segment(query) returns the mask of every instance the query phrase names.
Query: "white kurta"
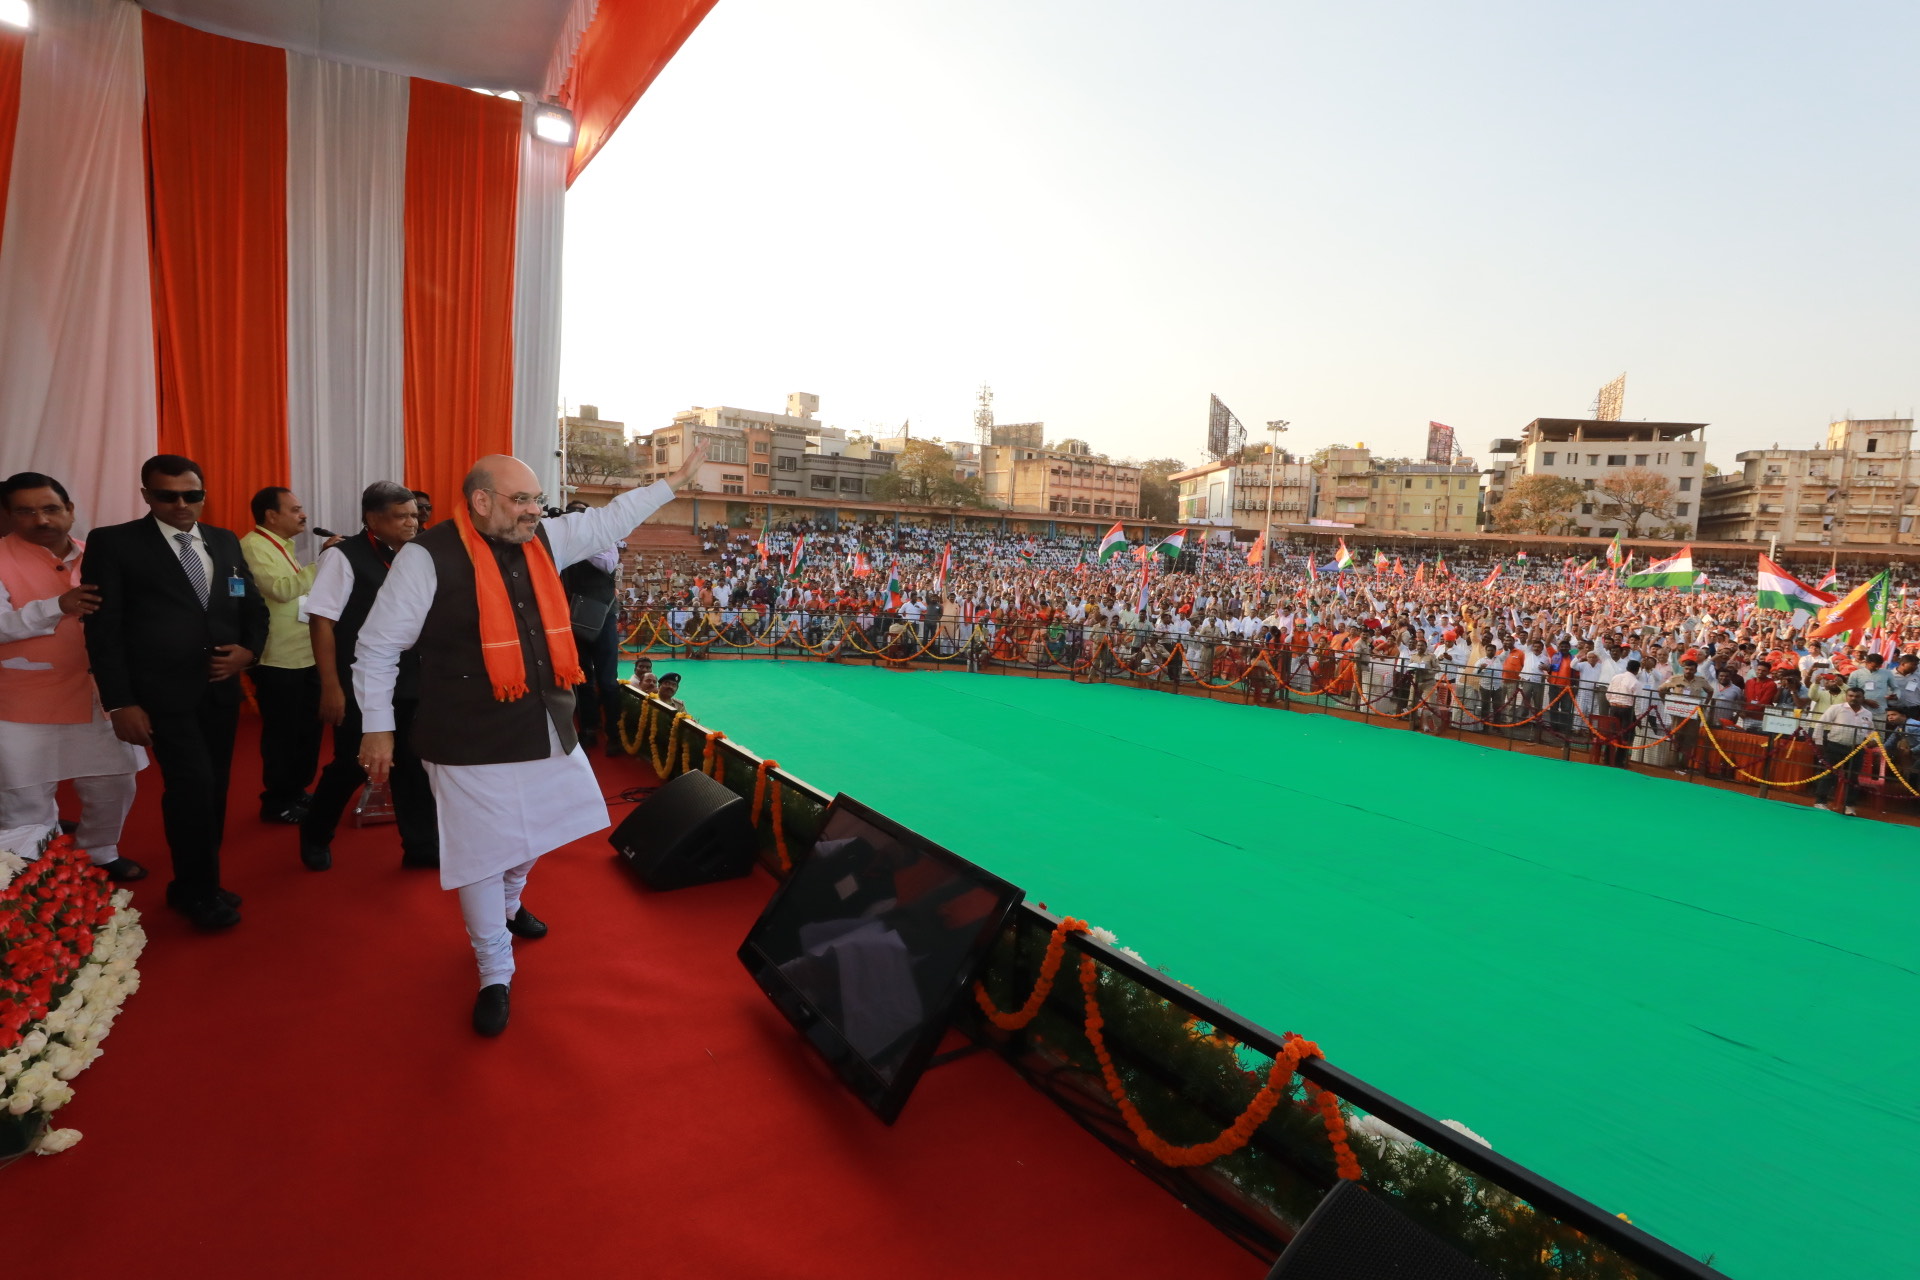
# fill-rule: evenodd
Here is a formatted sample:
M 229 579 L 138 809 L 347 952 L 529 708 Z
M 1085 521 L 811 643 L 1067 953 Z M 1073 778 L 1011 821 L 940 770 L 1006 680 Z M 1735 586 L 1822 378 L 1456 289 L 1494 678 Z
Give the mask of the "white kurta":
M 131 773 L 146 767 L 148 757 L 142 748 L 119 741 L 95 696 L 91 721 L 77 724 L 38 724 L 0 719 L 0 791 L 40 785 L 76 778 Z M 0 644 L 53 635 L 63 616 L 57 596 L 14 605 L 4 585 L 0 583 Z M 78 549 L 68 563 L 77 563 Z
M 425 764 L 438 806 L 442 888 L 454 889 L 486 879 L 611 824 L 603 794 L 582 749 L 562 754 L 558 735 L 549 720 L 549 756 L 540 760 L 480 765 Z M 364 732 L 389 732 L 394 729 L 393 693 L 401 653 L 415 644 L 439 585 L 431 554 L 411 542 L 400 550 L 357 638 L 353 682 Z M 674 497 L 665 481 L 621 494 L 605 507 L 543 520 L 556 568 L 562 569 L 619 541 Z

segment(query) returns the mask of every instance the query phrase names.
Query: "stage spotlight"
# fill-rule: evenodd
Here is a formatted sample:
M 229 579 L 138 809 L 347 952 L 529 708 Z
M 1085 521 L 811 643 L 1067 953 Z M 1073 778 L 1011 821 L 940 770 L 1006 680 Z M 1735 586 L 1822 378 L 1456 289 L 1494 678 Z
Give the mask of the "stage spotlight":
M 16 28 L 22 30 L 29 30 L 32 26 L 32 10 L 28 0 L 0 0 L 0 26 Z
M 574 137 L 574 119 L 572 113 L 565 108 L 554 104 L 544 104 L 536 109 L 534 116 L 534 131 L 541 139 L 563 145 L 572 144 Z

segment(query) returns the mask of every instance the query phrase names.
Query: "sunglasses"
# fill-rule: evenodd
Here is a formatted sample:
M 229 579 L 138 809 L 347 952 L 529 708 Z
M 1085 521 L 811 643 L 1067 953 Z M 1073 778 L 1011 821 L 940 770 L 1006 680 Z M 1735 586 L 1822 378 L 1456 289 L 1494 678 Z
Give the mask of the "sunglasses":
M 172 504 L 176 503 L 190 505 L 204 501 L 208 492 L 203 489 L 195 489 L 179 491 L 171 490 L 157 490 L 149 488 L 144 490 L 150 501 L 165 504 Z

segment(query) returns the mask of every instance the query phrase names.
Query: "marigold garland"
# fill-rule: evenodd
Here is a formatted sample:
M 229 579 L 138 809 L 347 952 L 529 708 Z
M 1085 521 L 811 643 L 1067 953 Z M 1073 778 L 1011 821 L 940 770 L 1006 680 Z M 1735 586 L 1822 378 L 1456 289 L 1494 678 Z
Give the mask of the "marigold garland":
M 1292 1079 L 1302 1059 L 1324 1057 L 1317 1045 L 1289 1033 L 1275 1058 L 1265 1084 L 1235 1121 L 1209 1142 L 1177 1147 L 1155 1134 L 1130 1098 L 1106 1047 L 1097 996 L 1099 965 L 1092 956 L 1081 959 L 1081 981 L 1085 995 L 1087 1039 L 1093 1048 L 1107 1088 L 1136 1142 L 1157 1160 L 1173 1168 L 1204 1165 L 1241 1149 L 1290 1091 Z M 1327 1094 L 1333 1114 L 1329 1117 L 1327 1104 L 1319 1109 L 1336 1157 L 1336 1169 L 1342 1179 L 1357 1180 L 1361 1173 L 1350 1149 L 1336 1099 Z
M 680 723 L 688 717 L 688 712 L 682 711 L 675 714 L 669 726 L 666 737 L 666 748 L 664 757 L 656 753 L 651 735 L 647 740 L 650 760 L 658 777 L 664 782 L 672 777 Z
M 724 781 L 724 761 L 718 752 L 717 742 L 726 736 L 723 731 L 714 730 L 706 733 L 703 754 L 702 770 L 717 781 Z
M 791 872 L 793 866 L 784 831 L 784 807 L 778 779 L 770 776 L 772 770 L 778 768 L 778 761 L 771 759 L 762 759 L 756 768 L 754 793 L 750 813 L 751 821 L 756 828 L 760 826 L 763 798 L 769 799 L 775 850 L 781 873 Z
M 976 981 L 974 988 L 975 999 L 984 1014 L 995 1026 L 1008 1031 L 1020 1030 L 1033 1021 L 1052 989 L 1065 954 L 1066 939 L 1069 934 L 1084 934 L 1090 929 L 1087 921 L 1066 917 L 1052 931 L 1033 991 L 1019 1010 L 1009 1013 L 1000 1010 L 994 1003 L 981 982 Z

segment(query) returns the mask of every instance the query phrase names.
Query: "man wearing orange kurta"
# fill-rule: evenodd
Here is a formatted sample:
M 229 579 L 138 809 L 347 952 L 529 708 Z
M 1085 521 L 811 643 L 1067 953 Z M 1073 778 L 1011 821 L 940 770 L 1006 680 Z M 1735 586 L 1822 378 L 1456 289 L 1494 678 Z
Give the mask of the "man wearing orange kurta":
M 23 471 L 0 483 L 0 516 L 8 536 L 0 539 L 0 830 L 25 827 L 49 828 L 59 820 L 55 792 L 60 781 L 72 780 L 83 807 L 75 842 L 117 882 L 144 879 L 146 868 L 119 855 L 118 840 L 135 794 L 135 772 L 146 765 L 145 751 L 118 740 L 100 705 L 92 677 L 79 618 L 99 607 L 98 589 L 78 584 L 83 544 L 70 536 L 75 513 L 64 487 L 51 477 Z

